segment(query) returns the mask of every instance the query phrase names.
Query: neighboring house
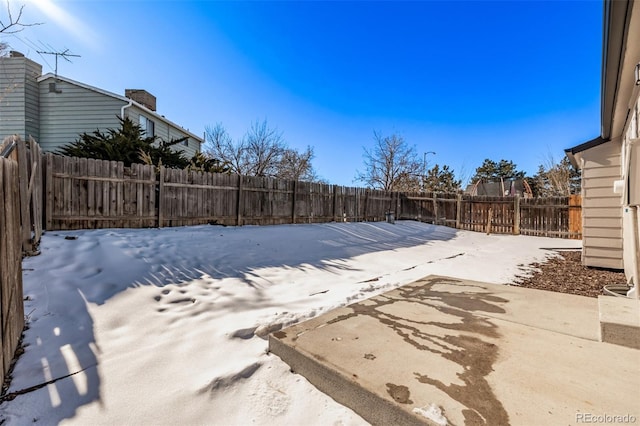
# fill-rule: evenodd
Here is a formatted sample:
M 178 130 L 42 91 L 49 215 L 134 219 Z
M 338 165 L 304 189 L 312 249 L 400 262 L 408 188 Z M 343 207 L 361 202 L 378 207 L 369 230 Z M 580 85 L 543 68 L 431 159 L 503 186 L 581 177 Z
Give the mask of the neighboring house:
M 621 0 L 604 0 L 604 31 L 601 100 L 601 135 L 595 139 L 566 150 L 566 154 L 574 165 L 582 169 L 583 243 L 583 263 L 588 266 L 623 269 L 629 281 L 634 283 L 637 298 L 640 258 L 640 241 L 638 217 L 640 202 L 640 149 L 638 145 L 640 118 L 640 2 Z
M 81 133 L 91 133 L 96 130 L 116 129 L 120 127 L 119 117 L 128 118 L 137 123 L 149 134 L 165 141 L 187 137 L 177 148 L 183 150 L 188 158 L 199 152 L 203 139 L 156 113 L 156 97 L 143 90 L 125 90 L 125 97 L 101 89 L 60 76 L 50 74 L 42 75 L 42 66 L 17 52 L 11 52 L 9 56 L 0 58 L 0 139 L 11 134 L 17 134 L 26 138 L 30 136 L 37 140 L 44 151 L 54 152 L 64 145 L 76 141 Z

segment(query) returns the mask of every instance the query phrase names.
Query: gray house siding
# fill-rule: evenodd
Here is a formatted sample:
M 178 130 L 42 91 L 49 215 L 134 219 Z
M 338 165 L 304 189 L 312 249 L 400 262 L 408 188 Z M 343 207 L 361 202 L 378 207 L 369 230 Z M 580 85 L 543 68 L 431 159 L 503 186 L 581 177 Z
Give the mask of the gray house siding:
M 13 134 L 18 134 L 23 137 L 33 136 L 40 144 L 44 151 L 56 152 L 63 146 L 76 141 L 82 133 L 91 133 L 97 130 L 117 129 L 120 125 L 118 117 L 122 115 L 129 118 L 135 123 L 139 123 L 140 114 L 154 121 L 154 136 L 166 141 L 174 139 L 189 138 L 183 143 L 172 148 L 183 151 L 190 158 L 199 151 L 202 139 L 134 100 L 79 82 L 64 77 L 51 74 L 41 76 L 42 66 L 18 53 L 13 51 L 10 56 L 0 58 L 0 138 Z
M 118 128 L 119 124 L 118 117 L 125 102 L 52 77 L 40 81 L 40 143 L 43 150 L 54 152 L 65 145 L 76 141 L 81 133 L 91 133 L 97 129 Z M 55 83 L 55 91 L 50 91 L 50 84 Z
M 39 106 L 37 77 L 41 74 L 42 66 L 24 57 L 19 56 L 0 59 L 0 111 L 0 138 L 13 134 L 17 134 L 25 138 L 31 136 L 38 140 L 39 136 Z
M 187 132 L 182 132 L 159 118 L 156 114 L 136 104 L 129 105 L 129 101 L 122 98 L 112 96 L 70 83 L 64 80 L 51 77 L 40 81 L 40 97 L 41 145 L 44 151 L 55 151 L 64 145 L 76 141 L 81 133 L 90 133 L 99 128 L 103 132 L 110 128 L 115 129 L 120 127 L 119 117 L 124 106 L 124 117 L 129 119 L 138 125 L 141 114 L 154 122 L 154 135 L 165 141 L 189 136 Z M 196 141 L 190 138 L 189 146 L 179 145 L 175 149 L 183 150 L 189 158 L 196 153 L 199 145 Z M 55 82 L 55 91 L 50 91 L 50 84 Z
M 193 138 L 189 137 L 182 145 L 179 145 L 180 149 L 184 151 L 185 155 L 189 158 L 193 157 L 199 150 L 199 144 Z M 178 139 L 188 135 L 181 132 L 173 127 L 167 126 L 168 136 L 168 140 L 174 139 Z
M 184 152 L 186 157 L 189 158 L 193 157 L 199 150 L 199 143 L 192 138 L 188 133 L 164 121 L 158 119 L 158 117 L 146 110 L 134 105 L 131 106 L 125 109 L 125 117 L 129 118 L 135 123 L 139 123 L 140 116 L 142 115 L 154 122 L 155 137 L 156 136 L 164 141 L 169 141 L 185 137 L 189 137 L 186 144 L 179 144 L 173 148 Z
M 587 266 L 623 269 L 622 196 L 613 192 L 613 185 L 614 181 L 621 179 L 621 146 L 620 142 L 611 141 L 587 150 L 578 154 L 582 162 L 582 192 L 583 238 L 583 263 Z

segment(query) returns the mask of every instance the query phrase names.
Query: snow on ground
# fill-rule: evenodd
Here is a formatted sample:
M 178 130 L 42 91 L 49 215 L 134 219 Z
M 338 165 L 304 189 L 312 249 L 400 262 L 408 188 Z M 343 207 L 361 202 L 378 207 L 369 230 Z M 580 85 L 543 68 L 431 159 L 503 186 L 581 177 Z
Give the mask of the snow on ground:
M 408 221 L 392 223 L 341 223 L 255 227 L 204 226 L 157 229 L 120 229 L 50 232 L 43 236 L 40 256 L 24 259 L 25 312 L 30 326 L 24 337 L 25 352 L 16 364 L 9 393 L 52 382 L 0 404 L 0 425 L 42 424 L 128 424 L 145 425 L 180 424 L 359 425 L 367 422 L 313 387 L 301 376 L 292 373 L 278 357 L 267 353 L 266 333 L 433 274 L 498 283 L 510 283 L 523 266 L 551 255 L 549 248 L 580 248 L 580 241 L 505 235 L 487 235 Z

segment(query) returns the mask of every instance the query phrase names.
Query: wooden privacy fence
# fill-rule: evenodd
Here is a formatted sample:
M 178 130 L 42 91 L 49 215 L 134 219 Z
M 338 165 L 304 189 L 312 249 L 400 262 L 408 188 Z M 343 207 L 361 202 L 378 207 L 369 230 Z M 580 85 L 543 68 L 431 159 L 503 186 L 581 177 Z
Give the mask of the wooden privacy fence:
M 65 157 L 47 153 L 45 157 L 46 229 L 51 230 L 121 227 L 128 228 L 196 225 L 209 223 L 227 225 L 261 225 L 295 223 L 317 223 L 335 221 L 376 221 L 385 220 L 387 212 L 396 210 L 399 197 L 398 193 L 332 185 L 226 174 L 208 173 L 162 168 L 156 173 L 155 166 L 135 165 L 125 168 L 122 162 Z
M 536 199 L 468 196 L 459 194 L 403 193 L 268 178 L 198 172 L 137 165 L 126 167 L 120 162 L 64 157 L 46 153 L 46 229 L 82 229 L 116 227 L 153 227 L 194 225 L 207 223 L 227 225 L 259 225 L 297 223 L 318 223 L 334 221 L 382 221 L 390 211 L 398 218 L 423 221 L 472 231 L 574 238 L 581 238 L 579 197 L 570 199 L 577 204 L 571 205 L 568 197 Z
M 125 169 L 122 162 L 81 158 L 64 157 L 47 153 L 44 162 L 45 184 L 45 226 L 46 230 L 65 229 L 87 229 L 117 227 L 130 228 L 151 227 L 156 226 L 156 176 L 154 167 L 135 164 L 130 168 Z
M 38 144 L 32 139 L 27 144 L 15 135 L 5 139 L 0 145 L 0 326 L 0 381 L 4 379 L 9 370 L 24 327 L 24 315 L 22 277 L 22 254 L 35 254 L 42 234 L 42 202 L 40 162 L 41 154 Z
M 581 195 L 572 195 L 567 197 L 532 198 L 520 200 L 520 233 L 524 235 L 543 236 L 576 239 L 582 239 Z
M 4 381 L 5 375 L 8 371 L 24 325 L 24 316 L 22 296 L 22 270 L 21 266 L 22 254 L 19 231 L 20 227 L 19 204 L 18 169 L 16 161 L 0 157 L 0 296 L 0 321 L 2 328 L 0 332 L 0 344 L 2 349 L 0 356 L 1 377 Z
M 400 196 L 399 218 L 417 220 L 479 232 L 554 237 L 577 239 L 582 239 L 581 222 L 581 198 L 578 194 L 566 197 L 533 198 L 472 196 L 459 194 L 407 193 Z
M 35 254 L 40 241 L 43 229 L 42 192 L 42 153 L 40 147 L 32 137 L 27 143 L 16 136 L 11 136 L 4 139 L 0 146 L 0 155 L 16 161 L 18 169 L 20 233 L 20 238 L 22 250 L 26 255 Z

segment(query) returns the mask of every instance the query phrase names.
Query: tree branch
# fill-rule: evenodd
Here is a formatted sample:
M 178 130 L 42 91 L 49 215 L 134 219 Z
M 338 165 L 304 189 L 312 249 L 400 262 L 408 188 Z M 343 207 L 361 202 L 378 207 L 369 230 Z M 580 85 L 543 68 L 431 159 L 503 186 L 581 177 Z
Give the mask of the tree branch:
M 8 18 L 8 23 L 0 19 L 0 33 L 9 34 L 13 34 L 17 33 L 21 31 L 26 27 L 41 25 L 43 23 L 32 23 L 26 24 L 21 22 L 25 6 L 24 4 L 20 6 L 18 14 L 16 18 L 14 19 L 9 2 L 9 0 L 6 1 L 6 6 Z

